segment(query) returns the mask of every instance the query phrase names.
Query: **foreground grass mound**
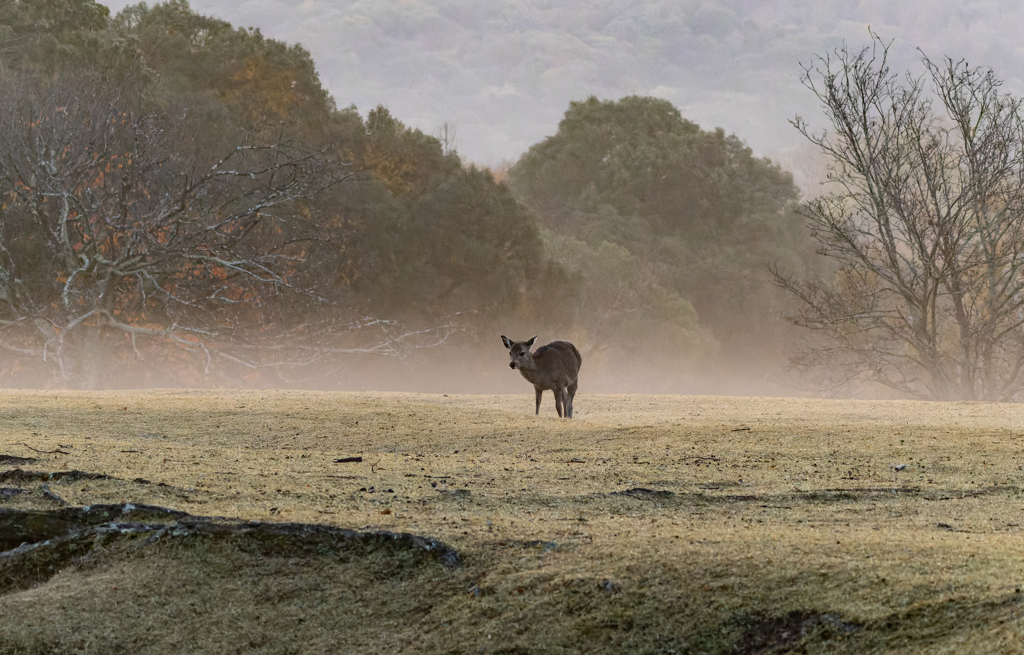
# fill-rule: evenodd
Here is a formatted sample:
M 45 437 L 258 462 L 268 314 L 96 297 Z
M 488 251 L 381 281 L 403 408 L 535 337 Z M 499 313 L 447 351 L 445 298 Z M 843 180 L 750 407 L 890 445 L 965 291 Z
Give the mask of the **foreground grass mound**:
M 444 544 L 412 535 L 383 532 L 359 532 L 318 525 L 248 522 L 192 516 L 164 508 L 123 504 L 43 511 L 0 509 L 0 543 L 21 545 L 0 555 L 0 592 L 6 600 L 14 593 L 18 602 L 4 605 L 4 648 L 11 652 L 66 652 L 76 650 L 99 650 L 109 652 L 284 652 L 310 649 L 334 651 L 340 639 L 351 648 L 362 621 L 399 620 L 418 610 L 411 587 L 445 579 L 431 562 L 450 568 L 461 565 L 458 555 Z M 386 599 L 384 612 L 372 611 Z
M 143 393 L 6 392 L 0 405 L 0 652 L 130 652 L 543 653 L 1024 652 L 1024 560 L 1022 556 L 1024 421 L 1015 405 L 653 396 L 579 396 L 576 420 L 532 415 L 532 396 L 160 391 Z

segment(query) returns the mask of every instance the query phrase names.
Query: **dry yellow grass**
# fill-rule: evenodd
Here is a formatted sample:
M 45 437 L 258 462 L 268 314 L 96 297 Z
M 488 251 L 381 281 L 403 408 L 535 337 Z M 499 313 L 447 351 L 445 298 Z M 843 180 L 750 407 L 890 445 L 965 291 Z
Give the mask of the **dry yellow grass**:
M 201 515 L 415 533 L 438 538 L 458 550 L 466 565 L 454 570 L 391 554 L 340 559 L 317 553 L 253 552 L 229 543 L 138 545 L 95 554 L 31 589 L 8 589 L 0 598 L 0 652 L 109 651 L 115 647 L 134 652 L 653 652 L 1024 652 L 1024 561 L 1022 557 L 1024 414 L 1018 405 L 663 396 L 578 396 L 577 419 L 559 421 L 547 396 L 540 418 L 532 415 L 533 395 L 477 396 L 365 393 L 171 391 L 75 393 L 6 391 L 0 398 L 0 455 L 38 458 L 24 470 L 101 472 L 115 479 L 53 480 L 48 489 L 71 505 L 130 502 L 165 506 Z M 0 508 L 55 508 L 36 484 Z

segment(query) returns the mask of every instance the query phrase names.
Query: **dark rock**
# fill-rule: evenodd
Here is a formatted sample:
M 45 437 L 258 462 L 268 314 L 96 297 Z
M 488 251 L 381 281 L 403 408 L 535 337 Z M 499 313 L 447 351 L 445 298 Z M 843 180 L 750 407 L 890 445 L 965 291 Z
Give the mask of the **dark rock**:
M 69 481 L 107 479 L 117 479 L 105 474 L 92 473 L 76 470 L 52 472 L 27 471 L 20 469 L 13 469 L 6 471 L 0 472 L 0 482 L 27 482 L 40 481 L 45 482 L 62 480 Z
M 49 485 L 44 483 L 40 485 L 40 490 L 42 495 L 44 499 L 56 502 L 61 505 L 65 505 L 67 504 L 65 500 L 55 493 L 49 488 Z
M 0 464 L 16 464 L 16 465 L 33 463 L 38 460 L 36 458 L 26 457 L 22 457 L 0 454 Z
M 128 503 L 70 507 L 51 511 L 0 509 L 0 551 L 5 551 L 25 543 L 35 543 L 50 539 L 65 537 L 88 527 L 126 519 L 129 515 L 138 522 L 170 522 L 189 516 L 187 513 L 149 505 L 136 505 Z

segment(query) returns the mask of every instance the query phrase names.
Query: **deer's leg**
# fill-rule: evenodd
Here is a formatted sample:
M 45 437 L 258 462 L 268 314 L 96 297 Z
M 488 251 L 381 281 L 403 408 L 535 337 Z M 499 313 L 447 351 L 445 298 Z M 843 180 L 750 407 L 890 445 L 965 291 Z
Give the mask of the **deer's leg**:
M 567 391 L 567 416 L 571 419 L 573 416 L 573 403 L 575 394 L 578 386 L 578 382 L 573 382 L 568 386 Z
M 536 396 L 536 408 L 535 415 L 539 415 L 539 409 L 541 404 L 542 394 L 543 390 L 538 387 L 535 388 Z
M 560 388 L 554 388 L 553 392 L 555 396 L 556 411 L 557 411 L 559 417 L 563 417 L 565 409 L 565 398 L 564 389 Z

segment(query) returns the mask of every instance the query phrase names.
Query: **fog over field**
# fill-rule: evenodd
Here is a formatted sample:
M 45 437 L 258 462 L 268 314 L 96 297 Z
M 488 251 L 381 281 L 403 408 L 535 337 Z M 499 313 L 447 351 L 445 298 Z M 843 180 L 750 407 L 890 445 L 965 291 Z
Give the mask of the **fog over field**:
M 226 386 L 475 393 L 527 391 L 497 338 L 572 341 L 583 358 L 581 385 L 588 393 L 819 394 L 954 400 L 1024 400 L 1024 168 L 1023 51 L 1014 29 L 1024 14 L 1009 4 L 682 1 L 537 2 L 254 0 L 169 0 L 159 3 L 42 0 L 0 5 L 0 200 L 0 385 L 69 388 Z
M 788 122 L 796 113 L 815 121 L 820 113 L 812 95 L 799 84 L 800 63 L 845 42 L 858 49 L 869 41 L 868 27 L 885 39 L 895 39 L 893 70 L 917 63 L 916 47 L 935 59 L 946 55 L 995 69 L 1014 94 L 1023 89 L 1024 51 L 1017 34 L 1024 21 L 1024 6 L 991 0 L 967 3 L 950 0 L 893 2 L 698 0 L 509 1 L 479 2 L 472 0 L 192 0 L 192 9 L 239 25 L 259 28 L 266 36 L 301 45 L 312 53 L 324 85 L 342 108 L 354 103 L 363 113 L 382 103 L 409 125 L 435 135 L 445 122 L 456 128 L 458 151 L 468 160 L 490 166 L 517 159 L 530 145 L 553 133 L 569 102 L 593 95 L 609 100 L 632 94 L 664 97 L 704 129 L 720 127 L 741 137 L 758 154 L 784 163 L 805 189 L 815 168 L 797 160 L 809 152 Z M 115 13 L 134 2 L 111 0 L 105 3 Z

